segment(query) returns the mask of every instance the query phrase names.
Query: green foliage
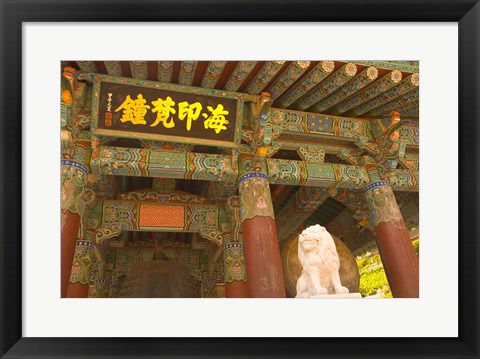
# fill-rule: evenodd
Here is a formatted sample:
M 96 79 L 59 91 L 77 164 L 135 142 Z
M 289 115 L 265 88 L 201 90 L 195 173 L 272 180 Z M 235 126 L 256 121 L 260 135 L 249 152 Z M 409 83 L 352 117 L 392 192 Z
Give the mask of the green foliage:
M 359 291 L 363 297 L 377 294 L 377 290 L 383 292 L 383 297 L 392 297 L 392 295 L 381 260 L 380 255 L 378 252 L 374 254 L 369 253 L 356 259 L 360 274 L 360 282 Z M 419 238 L 411 242 L 417 254 L 419 254 Z
M 418 257 L 419 253 L 419 239 L 415 239 L 417 240 L 412 241 L 413 246 Z
M 360 273 L 360 280 L 359 291 L 363 297 L 377 294 L 377 291 L 382 291 L 384 297 L 392 297 L 391 291 L 382 265 L 379 253 L 372 254 L 374 255 L 368 254 L 363 257 L 357 259 L 357 263 Z
M 362 296 L 366 296 L 375 295 L 379 289 L 382 291 L 384 297 L 392 297 L 391 293 L 385 273 L 383 268 L 384 267 L 380 266 L 373 269 L 367 271 L 362 274 L 360 278 L 360 285 L 359 290 Z

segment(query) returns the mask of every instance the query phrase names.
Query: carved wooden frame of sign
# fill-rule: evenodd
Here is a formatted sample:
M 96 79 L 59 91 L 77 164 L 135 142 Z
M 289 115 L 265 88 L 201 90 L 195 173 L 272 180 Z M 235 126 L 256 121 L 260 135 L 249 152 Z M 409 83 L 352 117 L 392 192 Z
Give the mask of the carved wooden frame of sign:
M 240 144 L 245 101 L 251 100 L 251 96 L 240 93 L 234 93 L 220 90 L 200 88 L 131 78 L 125 78 L 96 74 L 91 74 L 93 82 L 91 132 L 97 135 L 194 144 L 233 148 L 238 148 Z

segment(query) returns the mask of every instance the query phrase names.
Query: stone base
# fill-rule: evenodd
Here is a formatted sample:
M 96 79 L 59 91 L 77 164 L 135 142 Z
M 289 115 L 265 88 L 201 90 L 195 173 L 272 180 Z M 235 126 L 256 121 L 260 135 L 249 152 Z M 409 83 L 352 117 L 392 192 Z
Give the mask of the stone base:
M 362 295 L 359 293 L 348 293 L 344 294 L 334 294 L 318 295 L 312 296 L 308 298 L 313 298 L 318 299 L 316 298 L 329 299 L 355 299 L 362 298 Z

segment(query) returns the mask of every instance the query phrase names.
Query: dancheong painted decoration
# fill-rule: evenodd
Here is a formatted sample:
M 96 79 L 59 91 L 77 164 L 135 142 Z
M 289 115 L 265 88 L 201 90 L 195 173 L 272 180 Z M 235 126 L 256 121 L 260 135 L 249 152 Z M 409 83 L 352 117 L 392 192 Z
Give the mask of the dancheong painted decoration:
M 419 259 L 418 254 L 420 169 L 419 156 L 419 130 L 420 80 L 418 61 L 277 60 L 257 61 L 69 61 L 61 62 L 61 275 L 59 287 L 61 298 L 152 298 L 257 298 L 308 297 L 312 298 L 419 297 Z

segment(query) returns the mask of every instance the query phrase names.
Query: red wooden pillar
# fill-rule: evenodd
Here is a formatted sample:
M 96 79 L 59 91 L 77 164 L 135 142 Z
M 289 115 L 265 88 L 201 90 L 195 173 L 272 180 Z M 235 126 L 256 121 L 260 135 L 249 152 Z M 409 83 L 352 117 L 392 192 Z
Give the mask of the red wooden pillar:
M 226 282 L 225 285 L 225 297 L 228 298 L 248 298 L 248 292 L 247 283 L 243 281 L 233 281 L 231 282 Z
M 69 298 L 88 298 L 89 286 L 88 284 L 73 283 L 69 283 L 68 286 L 66 297 Z
M 67 297 L 67 290 L 71 272 L 75 249 L 78 238 L 82 213 L 79 204 L 83 199 L 82 197 L 87 179 L 88 168 L 81 162 L 69 159 L 61 160 L 61 298 Z
M 66 297 L 69 280 L 73 261 L 75 248 L 80 224 L 80 216 L 67 210 L 62 210 L 61 217 L 62 226 L 61 229 L 61 296 L 62 298 Z
M 393 296 L 397 298 L 419 298 L 419 262 L 399 208 L 392 190 L 388 182 L 374 182 L 367 186 L 364 191 L 366 202 L 370 211 L 370 220 L 376 231 L 377 243 L 381 258 Z
M 247 278 L 248 293 L 250 297 L 262 298 L 286 297 L 285 288 L 277 233 L 273 208 L 267 175 L 259 173 L 248 173 L 240 177 L 239 182 L 240 214 L 243 231 L 244 250 Z
M 69 297 L 69 282 L 71 275 L 72 265 L 74 262 L 75 253 L 81 221 L 83 214 L 84 206 L 81 205 L 81 201 L 85 201 L 83 197 L 89 171 L 89 165 L 91 150 L 91 141 L 88 138 L 76 141 L 73 154 L 73 159 L 69 158 L 65 158 L 61 160 L 61 298 Z

